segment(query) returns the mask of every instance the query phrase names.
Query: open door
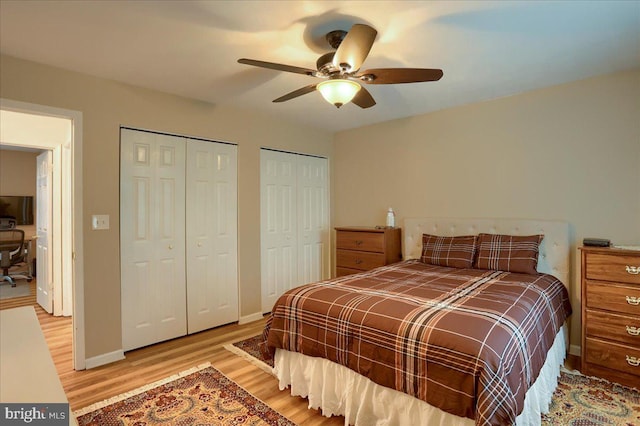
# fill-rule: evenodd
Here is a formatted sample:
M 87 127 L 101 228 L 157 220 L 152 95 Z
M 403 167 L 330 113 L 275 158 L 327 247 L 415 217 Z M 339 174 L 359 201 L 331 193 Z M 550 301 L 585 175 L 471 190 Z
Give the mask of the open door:
M 52 222 L 52 193 L 51 189 L 52 179 L 52 166 L 53 156 L 51 150 L 44 152 L 37 157 L 37 161 L 36 224 L 37 233 L 36 250 L 37 302 L 47 313 L 52 313 L 53 309 L 53 300 L 52 291 L 53 287 L 51 226 Z

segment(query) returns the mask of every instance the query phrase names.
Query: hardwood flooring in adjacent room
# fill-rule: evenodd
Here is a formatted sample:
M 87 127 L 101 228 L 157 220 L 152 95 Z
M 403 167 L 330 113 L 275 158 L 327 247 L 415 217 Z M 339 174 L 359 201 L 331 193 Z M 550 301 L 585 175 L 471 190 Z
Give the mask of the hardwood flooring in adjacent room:
M 297 424 L 304 425 L 344 425 L 344 417 L 325 418 L 316 410 L 310 410 L 306 399 L 291 396 L 288 389 L 280 392 L 276 379 L 238 356 L 224 349 L 223 345 L 256 335 L 262 331 L 264 320 L 242 325 L 232 324 L 128 352 L 125 360 L 88 370 L 80 371 L 73 370 L 71 347 L 72 331 L 71 318 L 51 316 L 36 304 L 34 279 L 31 296 L 0 300 L 0 309 L 8 309 L 21 306 L 34 306 L 72 411 L 137 388 L 206 362 L 210 363 L 255 396 Z

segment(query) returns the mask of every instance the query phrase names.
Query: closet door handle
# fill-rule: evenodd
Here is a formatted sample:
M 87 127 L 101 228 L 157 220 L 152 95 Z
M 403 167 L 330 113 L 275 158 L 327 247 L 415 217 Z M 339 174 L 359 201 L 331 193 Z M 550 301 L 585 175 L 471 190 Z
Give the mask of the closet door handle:
M 170 245 L 168 246 L 169 250 L 172 250 L 174 246 L 172 245 Z

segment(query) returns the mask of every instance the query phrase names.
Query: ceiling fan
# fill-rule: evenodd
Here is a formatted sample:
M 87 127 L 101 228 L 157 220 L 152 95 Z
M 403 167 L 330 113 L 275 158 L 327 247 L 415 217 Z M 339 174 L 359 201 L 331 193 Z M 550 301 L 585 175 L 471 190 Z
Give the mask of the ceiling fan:
M 242 64 L 305 75 L 325 79 L 320 83 L 308 85 L 273 100 L 275 103 L 287 101 L 308 93 L 318 90 L 327 101 L 339 108 L 348 102 L 352 102 L 362 108 L 370 108 L 376 104 L 371 94 L 358 82 L 363 82 L 367 84 L 392 84 L 437 81 L 444 75 L 441 69 L 406 68 L 381 68 L 359 71 L 362 64 L 365 60 L 375 40 L 377 32 L 374 28 L 363 24 L 355 24 L 348 32 L 341 30 L 331 31 L 326 35 L 326 39 L 330 46 L 337 50 L 322 55 L 316 62 L 317 70 L 282 64 L 243 58 L 237 61 Z

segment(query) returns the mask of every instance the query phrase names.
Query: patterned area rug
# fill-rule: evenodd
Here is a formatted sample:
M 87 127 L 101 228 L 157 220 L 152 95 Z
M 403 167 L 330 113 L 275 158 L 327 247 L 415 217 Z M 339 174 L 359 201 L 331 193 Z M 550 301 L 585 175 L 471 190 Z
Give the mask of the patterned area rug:
M 256 398 L 209 364 L 205 364 L 134 391 L 74 412 L 80 426 L 87 425 L 103 426 L 114 425 L 134 425 L 138 426 L 165 425 L 261 425 L 294 426 L 293 423 Z
M 541 424 L 546 426 L 640 426 L 640 390 L 632 389 L 603 380 L 568 371 L 562 370 L 558 382 L 558 386 L 554 393 L 548 414 L 542 415 Z M 245 358 L 253 358 L 254 364 L 258 365 L 268 363 L 273 368 L 273 361 L 264 359 L 259 348 L 262 339 L 259 335 L 225 347 L 235 353 L 244 352 Z
M 542 425 L 593 426 L 613 425 L 628 426 L 640 426 L 640 390 L 626 387 L 597 378 L 584 376 L 576 372 L 561 371 L 558 386 L 555 391 L 548 414 L 542 416 Z
M 273 358 L 268 360 L 263 357 L 259 345 L 262 340 L 262 335 L 256 335 L 256 336 L 240 341 L 236 342 L 231 345 L 224 345 L 226 349 L 239 355 L 271 374 L 274 366 Z

